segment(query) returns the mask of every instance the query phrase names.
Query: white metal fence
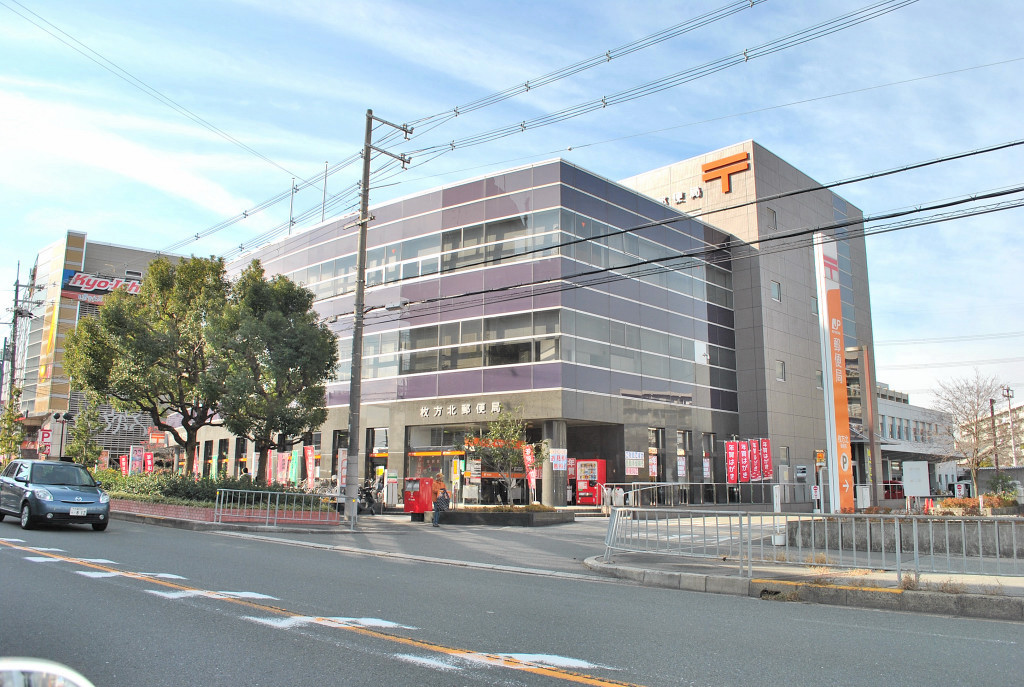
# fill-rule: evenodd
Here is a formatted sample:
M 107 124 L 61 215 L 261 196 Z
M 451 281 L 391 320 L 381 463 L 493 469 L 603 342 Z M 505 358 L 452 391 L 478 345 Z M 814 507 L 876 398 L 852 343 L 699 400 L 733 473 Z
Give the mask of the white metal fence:
M 1024 576 L 1024 517 L 951 517 L 899 515 L 747 513 L 659 508 L 615 507 L 612 511 L 606 538 L 605 559 L 618 552 L 735 560 L 742 574 L 751 575 L 753 563 L 809 565 L 894 570 L 900 578 L 904 572 Z
M 679 507 L 713 505 L 763 504 L 769 508 L 773 501 L 773 487 L 781 486 L 781 498 L 783 503 L 807 504 L 812 502 L 812 485 L 807 483 L 756 482 L 737 484 L 694 482 L 625 482 L 601 484 L 602 505 L 639 507 L 652 506 Z
M 239 522 L 269 525 L 290 524 L 336 524 L 340 521 L 336 495 L 321 493 L 300 493 L 218 489 L 214 513 L 214 523 Z

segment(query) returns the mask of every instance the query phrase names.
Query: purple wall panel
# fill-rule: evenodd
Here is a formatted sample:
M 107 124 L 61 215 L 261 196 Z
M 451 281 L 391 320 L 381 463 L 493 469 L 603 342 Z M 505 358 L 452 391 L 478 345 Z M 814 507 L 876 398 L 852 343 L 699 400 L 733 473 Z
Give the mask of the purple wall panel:
M 526 390 L 530 389 L 532 384 L 532 377 L 530 366 L 510 366 L 508 367 L 485 369 L 483 379 L 484 387 L 489 391 L 503 391 Z
M 434 398 L 437 396 L 437 375 L 433 374 L 403 377 L 399 378 L 397 386 L 397 399 Z
M 468 395 L 483 393 L 483 369 L 454 372 L 447 372 L 438 375 L 437 387 L 439 396 Z
M 550 363 L 546 364 L 533 365 L 533 382 L 532 387 L 535 389 L 545 389 L 558 388 L 562 386 L 562 373 L 563 365 L 560 363 Z

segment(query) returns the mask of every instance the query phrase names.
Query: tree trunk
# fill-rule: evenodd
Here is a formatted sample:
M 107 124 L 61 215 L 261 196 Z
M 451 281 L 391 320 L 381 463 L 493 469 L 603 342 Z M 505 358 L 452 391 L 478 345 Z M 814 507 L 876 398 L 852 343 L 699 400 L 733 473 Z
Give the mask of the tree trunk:
M 269 442 L 256 442 L 259 447 L 259 462 L 255 479 L 257 484 L 266 485 L 267 483 L 270 448 Z

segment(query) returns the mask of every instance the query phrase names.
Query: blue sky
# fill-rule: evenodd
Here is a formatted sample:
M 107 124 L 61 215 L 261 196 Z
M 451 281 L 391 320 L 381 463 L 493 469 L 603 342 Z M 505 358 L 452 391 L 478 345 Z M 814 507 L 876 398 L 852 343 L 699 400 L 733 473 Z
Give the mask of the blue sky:
M 361 148 L 366 108 L 394 123 L 418 120 L 543 75 L 719 8 L 731 1 L 396 2 L 389 0 L 212 0 L 159 3 L 0 0 L 0 224 L 5 250 L 0 265 L 0 302 L 8 319 L 17 261 L 25 277 L 39 249 L 76 229 L 95 241 L 165 250 L 288 189 L 292 176 L 313 177 Z M 614 180 L 752 138 L 822 183 L 1023 138 L 1024 4 L 1007 0 L 977 5 L 949 0 L 922 0 L 865 23 L 650 96 L 430 160 L 414 157 L 412 168 L 371 188 L 374 203 L 490 171 L 560 156 Z M 927 405 L 937 381 L 972 375 L 974 367 L 1024 392 L 1024 309 L 1020 304 L 1020 226 L 1024 210 L 1015 209 L 867 238 L 879 380 L 911 393 L 911 401 Z M 868 5 L 867 0 L 766 1 L 684 35 L 487 108 L 461 115 L 406 145 L 411 149 L 445 143 L 596 99 L 763 44 Z M 1023 146 L 836 189 L 869 215 L 1021 184 Z M 288 200 L 176 250 L 201 255 L 228 253 L 288 221 Z M 263 156 L 259 157 L 172 110 L 26 20 L 24 16 L 87 48 Z M 330 176 L 327 192 L 335 195 L 358 180 L 358 164 Z M 296 212 L 319 205 L 321 186 L 296 194 Z

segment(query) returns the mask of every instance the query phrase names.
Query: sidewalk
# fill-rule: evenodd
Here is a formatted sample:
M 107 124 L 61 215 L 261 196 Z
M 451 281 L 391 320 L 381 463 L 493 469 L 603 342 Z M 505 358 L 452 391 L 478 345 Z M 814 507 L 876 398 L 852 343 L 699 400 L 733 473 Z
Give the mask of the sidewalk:
M 329 548 L 363 554 L 533 574 L 614 578 L 645 586 L 744 596 L 777 601 L 790 601 L 1024 622 L 1024 577 L 923 574 L 914 589 L 905 573 L 902 587 L 897 581 L 895 572 L 765 564 L 755 564 L 749 579 L 738 561 L 649 554 L 616 553 L 604 562 L 604 540 L 608 518 L 581 518 L 574 523 L 544 527 L 502 527 L 443 525 L 440 529 L 431 528 L 429 523 L 412 522 L 407 514 L 361 515 L 354 531 L 343 525 L 292 527 L 214 523 L 112 511 L 112 518 L 185 529 L 234 533 L 241 536 L 266 537 L 291 545 Z

